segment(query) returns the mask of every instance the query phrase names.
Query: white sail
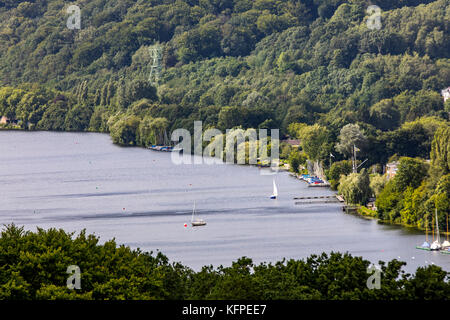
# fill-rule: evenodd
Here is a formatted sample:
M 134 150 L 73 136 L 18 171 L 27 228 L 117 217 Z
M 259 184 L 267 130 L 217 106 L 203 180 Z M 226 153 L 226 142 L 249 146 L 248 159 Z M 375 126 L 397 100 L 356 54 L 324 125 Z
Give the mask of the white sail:
M 273 196 L 278 197 L 278 190 L 274 179 L 273 181 Z
M 195 203 L 194 201 L 194 206 L 192 214 L 191 222 L 195 221 L 194 220 L 195 208 Z
M 438 223 L 437 208 L 435 211 L 436 224 L 437 236 L 435 241 L 431 244 L 430 249 L 433 250 L 437 250 L 441 249 L 440 239 Z

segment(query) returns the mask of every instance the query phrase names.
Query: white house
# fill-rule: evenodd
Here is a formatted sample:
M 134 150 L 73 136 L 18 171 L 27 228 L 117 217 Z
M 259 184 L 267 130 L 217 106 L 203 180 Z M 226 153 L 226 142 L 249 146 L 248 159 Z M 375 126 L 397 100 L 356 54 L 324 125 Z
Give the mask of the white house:
M 5 124 L 9 123 L 9 119 L 7 117 L 3 116 L 0 118 L 0 124 Z
M 397 161 L 393 161 L 395 162 L 388 163 L 386 166 L 386 173 L 388 180 L 392 179 L 397 174 L 398 166 L 399 162 Z
M 448 101 L 446 100 L 450 98 L 450 87 L 447 88 L 442 90 L 441 93 L 444 99 L 444 102 Z

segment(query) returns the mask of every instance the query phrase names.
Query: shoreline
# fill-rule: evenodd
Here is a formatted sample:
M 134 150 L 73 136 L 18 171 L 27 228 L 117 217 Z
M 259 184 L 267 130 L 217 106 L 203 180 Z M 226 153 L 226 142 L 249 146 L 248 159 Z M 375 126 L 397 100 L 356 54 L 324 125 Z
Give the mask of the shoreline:
M 368 219 L 375 220 L 380 224 L 387 225 L 396 226 L 408 229 L 412 229 L 416 231 L 420 231 L 421 233 L 425 234 L 425 228 L 421 228 L 417 226 L 394 222 L 387 220 L 383 220 L 376 217 L 376 211 L 371 210 L 363 206 L 358 206 L 357 210 L 354 211 L 354 213 L 345 213 Z M 168 152 L 159 150 L 155 150 L 144 146 L 138 145 L 126 145 L 114 143 L 111 138 L 109 132 L 89 131 L 63 131 L 41 130 L 26 130 L 22 128 L 6 128 L 0 125 L 0 131 L 12 131 L 35 132 L 65 133 L 88 133 L 107 134 L 110 138 L 112 144 L 121 147 L 136 147 L 141 148 L 155 152 L 159 152 L 168 153 Z M 287 172 L 290 176 L 302 182 L 309 184 L 308 182 L 301 178 L 300 178 L 298 174 L 287 169 L 283 166 L 279 166 L 277 171 L 283 172 Z M 241 166 L 252 166 L 260 168 L 266 168 L 270 169 L 272 167 L 267 165 L 255 164 L 241 164 L 233 163 Z M 325 188 L 330 191 L 333 191 L 329 185 L 322 185 L 317 187 Z M 440 231 L 440 235 L 450 236 L 450 232 Z M 366 214 L 362 213 L 365 211 L 371 211 Z M 348 204 L 344 203 L 344 207 Z
M 426 234 L 426 229 L 413 225 L 395 222 L 387 220 L 379 219 L 377 216 L 377 211 L 371 210 L 364 206 L 357 206 L 356 210 L 353 210 L 353 212 L 348 212 L 348 213 L 343 210 L 346 214 L 357 216 L 369 220 L 376 220 L 378 224 L 400 227 L 411 230 L 418 231 L 423 234 Z M 308 182 L 303 179 L 299 177 L 299 174 L 289 171 L 289 175 L 296 179 L 309 184 Z M 450 232 L 440 230 L 439 232 L 441 236 L 446 236 L 444 237 L 450 236 Z M 333 191 L 330 186 L 320 186 L 329 189 L 327 190 Z M 348 205 L 344 201 L 343 208 Z M 338 193 L 335 194 L 338 195 Z M 431 232 L 428 233 L 431 234 Z

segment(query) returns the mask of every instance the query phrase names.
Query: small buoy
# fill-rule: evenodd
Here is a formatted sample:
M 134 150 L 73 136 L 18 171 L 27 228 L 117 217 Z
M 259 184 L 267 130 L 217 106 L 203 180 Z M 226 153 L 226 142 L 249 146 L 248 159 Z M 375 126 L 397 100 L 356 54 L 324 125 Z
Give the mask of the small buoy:
M 398 256 L 398 260 L 399 259 L 402 257 Z
M 187 224 L 185 222 L 184 227 L 187 228 Z
M 123 212 L 125 209 L 126 208 L 123 208 Z
M 413 261 L 415 258 L 416 257 L 412 257 Z

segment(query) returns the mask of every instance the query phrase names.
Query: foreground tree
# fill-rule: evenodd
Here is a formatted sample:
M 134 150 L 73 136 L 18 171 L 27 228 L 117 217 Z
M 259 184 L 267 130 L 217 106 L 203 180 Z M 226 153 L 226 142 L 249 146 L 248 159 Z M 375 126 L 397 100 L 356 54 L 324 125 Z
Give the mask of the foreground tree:
M 285 299 L 306 300 L 331 299 L 336 300 L 354 299 L 369 300 L 428 299 L 447 299 L 450 292 L 449 275 L 439 267 L 433 266 L 418 269 L 415 275 L 405 274 L 402 268 L 406 263 L 394 260 L 386 264 L 381 261 L 381 289 L 371 291 L 367 286 L 369 261 L 346 254 L 337 253 L 313 255 L 303 260 L 292 260 L 256 265 L 247 257 L 240 258 L 228 267 L 205 266 L 198 273 L 177 263 L 170 263 L 162 253 L 155 255 L 115 244 L 113 240 L 100 244 L 98 237 L 81 232 L 77 235 L 54 229 L 45 230 L 39 229 L 34 233 L 12 225 L 3 228 L 0 237 L 0 300 L 49 300 L 64 299 L 103 300 L 206 299 L 240 299 L 263 300 Z M 67 268 L 70 264 L 80 267 L 81 288 L 77 290 L 67 289 Z

